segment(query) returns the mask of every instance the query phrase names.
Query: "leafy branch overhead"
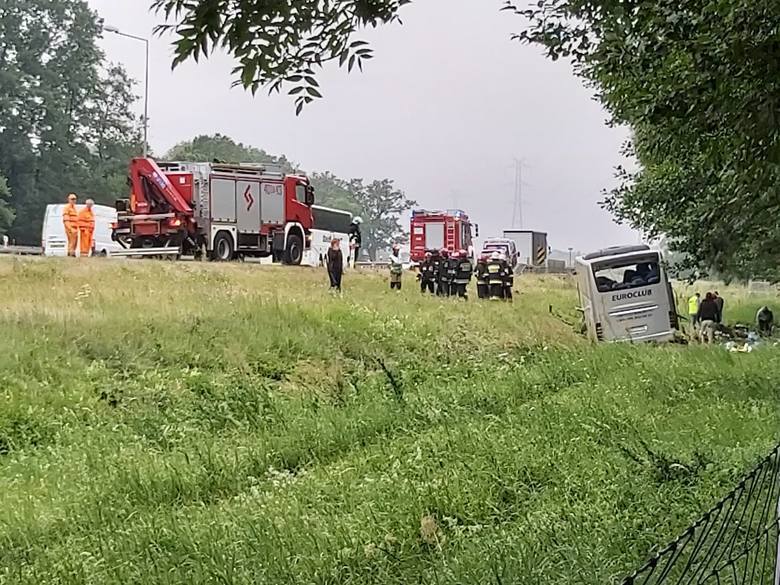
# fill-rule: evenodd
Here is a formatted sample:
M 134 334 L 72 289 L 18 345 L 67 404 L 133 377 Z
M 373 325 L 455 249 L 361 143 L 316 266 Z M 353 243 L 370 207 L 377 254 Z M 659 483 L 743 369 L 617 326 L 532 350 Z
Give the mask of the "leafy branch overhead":
M 298 0 L 294 2 L 258 0 L 153 0 L 153 9 L 165 15 L 166 23 L 157 28 L 157 32 L 171 32 L 176 36 L 174 67 L 184 61 L 207 56 L 216 49 L 227 50 L 238 62 L 233 71 L 237 78 L 235 83 L 255 93 L 264 86 L 272 93 L 286 89 L 288 94 L 295 96 L 296 111 L 299 115 L 305 105 L 323 96 L 315 74 L 328 62 L 335 62 L 351 71 L 356 68 L 362 70 L 364 63 L 373 57 L 373 52 L 366 41 L 353 38 L 361 29 L 399 21 L 398 12 L 409 0 Z

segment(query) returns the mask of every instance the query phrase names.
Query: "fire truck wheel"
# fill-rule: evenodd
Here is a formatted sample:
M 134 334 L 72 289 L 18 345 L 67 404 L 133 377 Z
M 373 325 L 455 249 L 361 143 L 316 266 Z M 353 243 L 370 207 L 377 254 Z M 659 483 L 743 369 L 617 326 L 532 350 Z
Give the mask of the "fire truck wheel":
M 303 243 L 300 236 L 292 234 L 288 238 L 285 256 L 285 263 L 291 265 L 300 265 L 303 257 Z
M 229 261 L 233 259 L 233 242 L 230 234 L 223 232 L 219 232 L 215 238 L 212 256 L 212 260 L 217 261 Z

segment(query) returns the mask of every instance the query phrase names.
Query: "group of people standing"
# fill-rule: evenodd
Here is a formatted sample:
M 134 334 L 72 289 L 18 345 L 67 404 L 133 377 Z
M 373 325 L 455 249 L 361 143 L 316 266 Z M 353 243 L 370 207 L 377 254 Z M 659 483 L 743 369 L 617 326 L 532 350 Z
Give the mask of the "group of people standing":
M 695 333 L 698 333 L 703 342 L 710 343 L 714 342 L 715 333 L 722 322 L 723 316 L 724 299 L 716 292 L 707 292 L 704 299 L 701 298 L 701 294 L 697 292 L 688 299 L 688 307 L 689 319 Z
M 67 243 L 67 255 L 75 258 L 77 248 L 81 257 L 87 257 L 93 252 L 94 242 L 95 219 L 93 210 L 94 200 L 87 199 L 83 208 L 78 211 L 77 204 L 77 197 L 76 193 L 69 193 L 67 203 L 63 209 L 63 221 Z
M 465 249 L 450 254 L 447 249 L 426 251 L 425 258 L 420 264 L 418 277 L 422 294 L 428 293 L 440 296 L 454 296 L 464 299 L 468 299 L 468 287 L 473 275 L 476 279 L 478 299 L 506 300 L 512 300 L 513 274 L 512 267 L 500 253 L 496 252 L 489 256 L 483 254 L 474 265 Z

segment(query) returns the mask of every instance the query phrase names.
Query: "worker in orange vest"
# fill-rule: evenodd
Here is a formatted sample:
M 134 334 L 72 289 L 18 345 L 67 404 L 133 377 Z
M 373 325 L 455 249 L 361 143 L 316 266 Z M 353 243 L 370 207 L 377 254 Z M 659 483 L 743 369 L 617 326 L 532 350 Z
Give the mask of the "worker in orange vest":
M 63 221 L 67 243 L 67 252 L 68 256 L 75 257 L 78 244 L 79 233 L 78 212 L 76 206 L 77 196 L 73 193 L 68 194 L 68 202 L 63 209 Z
M 93 237 L 95 224 L 94 213 L 92 209 L 94 202 L 92 199 L 86 199 L 85 206 L 78 214 L 78 223 L 80 242 L 80 256 L 84 257 L 88 257 L 93 247 Z

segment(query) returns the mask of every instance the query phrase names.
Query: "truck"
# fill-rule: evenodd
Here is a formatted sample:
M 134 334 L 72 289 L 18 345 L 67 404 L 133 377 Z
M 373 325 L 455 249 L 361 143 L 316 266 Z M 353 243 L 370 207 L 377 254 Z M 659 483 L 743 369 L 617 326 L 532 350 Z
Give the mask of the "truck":
M 447 249 L 450 253 L 465 249 L 471 258 L 474 254 L 473 245 L 473 239 L 479 235 L 479 229 L 477 224 L 473 224 L 466 213 L 462 210 L 456 209 L 437 211 L 418 209 L 412 211 L 410 227 L 410 260 L 415 263 L 421 262 L 424 258 L 427 250 L 436 250 Z
M 548 252 L 547 234 L 543 232 L 539 232 L 530 230 L 509 229 L 503 231 L 503 237 L 514 241 L 516 245 L 518 254 L 518 265 L 532 270 L 544 267 L 546 264 Z
M 192 162 L 159 162 L 147 157 L 132 158 L 129 172 L 130 198 L 116 200 L 117 220 L 113 230 L 113 238 L 127 249 L 128 255 L 163 255 L 167 254 L 205 256 L 216 261 L 226 261 L 247 256 L 266 257 L 292 265 L 300 265 L 306 251 L 310 249 L 313 218 L 314 190 L 308 178 L 302 175 L 286 174 L 278 167 L 262 164 L 235 164 Z
M 679 325 L 674 294 L 659 251 L 652 250 L 646 245 L 611 246 L 576 258 L 575 269 L 578 293 L 585 332 L 592 341 L 634 342 L 644 341 L 661 342 L 674 340 Z

